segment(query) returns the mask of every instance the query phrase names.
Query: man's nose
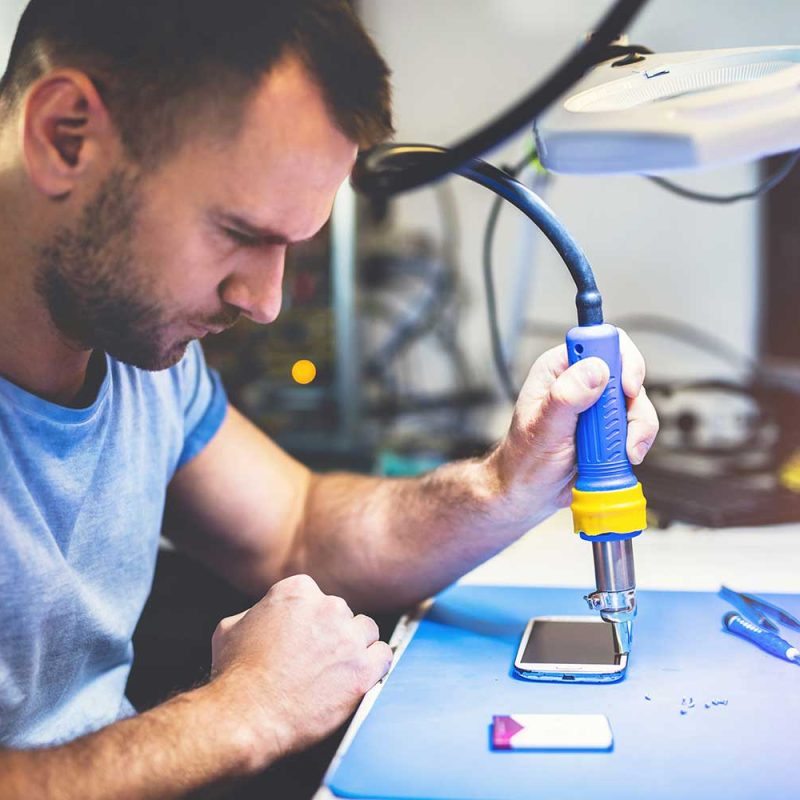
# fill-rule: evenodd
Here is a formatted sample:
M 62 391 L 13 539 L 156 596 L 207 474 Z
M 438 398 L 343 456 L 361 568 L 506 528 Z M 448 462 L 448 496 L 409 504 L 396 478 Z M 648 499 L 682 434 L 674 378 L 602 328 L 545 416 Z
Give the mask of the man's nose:
M 261 257 L 249 259 L 247 264 L 236 271 L 222 285 L 220 294 L 224 302 L 237 308 L 246 316 L 258 324 L 268 324 L 274 322 L 280 312 L 282 301 L 282 288 L 285 265 L 285 251 L 271 254 L 268 258 Z

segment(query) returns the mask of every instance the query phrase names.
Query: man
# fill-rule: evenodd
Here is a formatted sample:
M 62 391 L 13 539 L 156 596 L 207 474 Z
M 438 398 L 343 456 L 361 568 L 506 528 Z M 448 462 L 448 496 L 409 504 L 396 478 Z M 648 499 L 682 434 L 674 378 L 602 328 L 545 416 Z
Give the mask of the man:
M 576 417 L 600 397 L 608 377 L 604 363 L 590 359 L 568 370 L 564 349 L 551 350 L 532 367 L 506 438 L 485 458 L 448 465 L 418 480 L 394 481 L 348 475 L 314 476 L 231 409 L 196 340 L 230 326 L 242 315 L 267 324 L 279 314 L 285 248 L 314 235 L 328 218 L 336 191 L 351 170 L 358 152 L 391 134 L 387 69 L 344 1 L 333 0 L 32 0 L 23 18 L 0 91 L 0 243 L 0 459 L 0 604 L 0 797 L 166 798 L 256 772 L 333 731 L 388 669 L 392 655 L 370 618 L 356 611 L 405 607 L 437 591 L 504 547 L 569 500 Z M 258 600 L 247 613 L 222 621 L 213 640 L 213 676 L 209 682 L 137 717 L 124 697 L 133 630 L 150 588 L 164 507 L 182 522 L 178 544 Z M 628 452 L 639 463 L 656 435 L 656 418 L 642 387 L 645 365 L 625 336 L 623 382 L 630 409 Z

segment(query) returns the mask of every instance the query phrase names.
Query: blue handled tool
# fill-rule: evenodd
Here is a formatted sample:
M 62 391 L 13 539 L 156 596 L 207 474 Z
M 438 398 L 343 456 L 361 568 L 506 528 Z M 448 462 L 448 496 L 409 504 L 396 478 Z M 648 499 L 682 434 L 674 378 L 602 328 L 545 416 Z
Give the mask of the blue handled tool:
M 641 485 L 634 474 L 626 454 L 627 408 L 621 381 L 621 360 L 618 330 L 608 323 L 574 327 L 566 337 L 570 365 L 589 357 L 599 357 L 609 366 L 610 378 L 604 393 L 595 405 L 579 416 L 576 441 L 578 477 L 574 490 L 572 508 L 575 531 L 585 540 L 592 542 L 597 590 L 585 598 L 591 608 L 598 611 L 606 621 L 619 623 L 630 647 L 632 621 L 636 613 L 635 586 L 632 539 L 639 535 L 646 526 L 646 504 Z
M 724 614 L 723 623 L 728 630 L 751 641 L 766 652 L 800 666 L 800 651 L 795 647 L 773 632 L 763 629 L 733 610 Z
M 796 631 L 800 631 L 800 621 L 785 610 L 755 595 L 735 591 L 723 585 L 720 589 L 719 596 L 734 605 L 742 616 L 764 629 L 776 633 L 780 630 L 770 617 L 772 617 L 784 625 Z

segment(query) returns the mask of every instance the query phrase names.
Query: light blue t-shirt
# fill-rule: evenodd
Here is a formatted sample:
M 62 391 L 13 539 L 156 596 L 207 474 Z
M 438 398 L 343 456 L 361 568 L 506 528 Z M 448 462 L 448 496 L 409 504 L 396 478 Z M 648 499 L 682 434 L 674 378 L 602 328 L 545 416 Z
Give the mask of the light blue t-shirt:
M 201 347 L 194 342 L 181 362 L 170 370 L 150 374 L 106 357 L 106 374 L 95 402 L 88 408 L 72 409 L 49 403 L 0 378 L 0 747 L 25 747 L 53 744 L 69 740 L 134 713 L 124 694 L 133 653 L 131 639 L 152 585 L 167 486 L 176 470 L 201 451 L 221 426 L 228 404 L 218 376 L 206 366 Z

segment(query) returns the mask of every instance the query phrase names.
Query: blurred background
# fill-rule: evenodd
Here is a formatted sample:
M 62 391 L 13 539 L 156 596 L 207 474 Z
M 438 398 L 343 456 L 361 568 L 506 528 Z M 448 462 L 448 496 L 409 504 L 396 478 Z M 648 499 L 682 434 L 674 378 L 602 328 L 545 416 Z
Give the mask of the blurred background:
M 263 329 L 246 323 L 204 345 L 209 360 L 223 375 L 232 401 L 291 452 L 313 467 L 411 476 L 449 459 L 485 452 L 505 431 L 513 407 L 500 388 L 488 327 L 483 251 L 493 195 L 457 177 L 377 206 L 343 188 L 331 223 L 315 240 L 290 254 L 283 312 L 276 323 Z M 754 519 L 767 522 L 800 517 L 794 489 L 797 484 L 795 414 L 800 358 L 797 310 L 800 299 L 800 236 L 793 211 L 800 196 L 800 167 L 768 195 L 744 203 L 714 204 L 683 199 L 640 177 L 557 177 L 530 168 L 520 177 L 541 192 L 586 250 L 603 294 L 607 319 L 627 328 L 647 358 L 650 391 L 661 412 L 663 433 L 651 459 L 645 488 L 658 521 L 722 525 L 743 512 L 713 492 L 740 497 L 739 480 L 763 502 Z M 448 145 L 476 128 L 520 97 L 572 50 L 609 5 L 608 0 L 357 0 L 354 5 L 394 70 L 397 140 Z M 560 341 L 575 321 L 574 289 L 561 260 L 525 218 L 509 207 L 499 217 L 492 247 L 500 336 L 517 387 L 537 356 Z M 794 0 L 696 2 L 652 0 L 629 32 L 632 41 L 662 52 L 798 42 L 800 22 Z M 675 177 L 684 187 L 724 195 L 754 187 L 784 162 L 780 159 Z M 517 164 L 533 147 L 533 136 L 525 133 L 487 158 L 497 165 Z M 6 52 L 24 1 L 6 0 L 0 9 L 0 50 Z M 296 363 L 312 361 L 317 374 L 311 383 L 298 383 Z

